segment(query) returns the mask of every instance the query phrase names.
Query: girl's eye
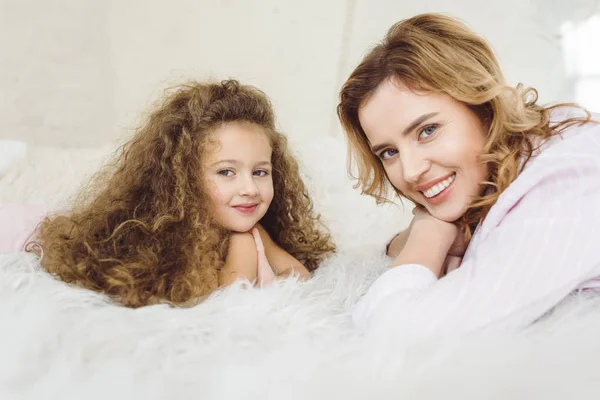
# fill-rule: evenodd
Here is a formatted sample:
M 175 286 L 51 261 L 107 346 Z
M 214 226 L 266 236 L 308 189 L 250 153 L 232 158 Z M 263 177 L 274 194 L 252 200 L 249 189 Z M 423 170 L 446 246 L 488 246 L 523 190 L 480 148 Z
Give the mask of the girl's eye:
M 379 155 L 380 158 L 384 160 L 386 160 L 390 158 L 398 152 L 397 150 L 393 149 L 385 149 L 387 150 L 383 150 Z
M 233 176 L 234 174 L 233 170 L 229 169 L 222 169 L 224 170 L 219 170 L 217 173 L 220 175 L 227 177 Z
M 419 134 L 418 138 L 421 139 L 426 139 L 428 138 L 435 133 L 438 127 L 437 125 L 430 125 L 428 126 L 427 126 L 420 131 Z
M 255 171 L 254 172 L 254 176 L 263 177 L 268 175 L 270 173 L 266 170 L 257 170 Z

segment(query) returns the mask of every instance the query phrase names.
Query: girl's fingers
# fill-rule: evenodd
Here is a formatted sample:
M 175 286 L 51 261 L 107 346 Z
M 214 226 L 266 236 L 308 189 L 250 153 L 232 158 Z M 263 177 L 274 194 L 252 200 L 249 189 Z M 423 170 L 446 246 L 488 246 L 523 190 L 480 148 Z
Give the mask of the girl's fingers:
M 270 283 L 276 279 L 276 276 L 272 269 L 266 256 L 264 247 L 259 231 L 254 227 L 251 232 L 254 238 L 256 244 L 258 261 L 257 280 L 259 285 L 262 287 L 262 285 Z

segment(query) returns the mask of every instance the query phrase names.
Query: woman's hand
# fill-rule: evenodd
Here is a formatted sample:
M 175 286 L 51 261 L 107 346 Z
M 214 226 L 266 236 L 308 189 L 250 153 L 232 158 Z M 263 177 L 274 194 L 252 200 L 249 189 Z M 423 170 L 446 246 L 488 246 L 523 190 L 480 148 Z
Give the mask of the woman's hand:
M 429 226 L 435 226 L 439 229 L 441 234 L 445 234 L 446 238 L 451 238 L 453 242 L 456 237 L 457 227 L 455 224 L 444 221 L 437 218 L 433 216 L 422 206 L 419 205 L 413 208 L 412 212 L 414 216 L 411 226 L 414 228 L 418 225 L 426 224 Z
M 390 241 L 386 247 L 386 255 L 394 258 L 398 256 L 404 247 L 408 238 L 411 229 L 413 224 L 412 220 L 410 225 L 404 230 L 399 233 Z
M 453 243 L 448 252 L 448 256 L 458 257 L 462 258 L 466 251 L 467 247 L 469 243 L 465 239 L 464 233 L 459 230 L 457 234 Z
M 418 264 L 423 265 L 431 270 L 436 276 L 440 277 L 445 270 L 447 257 L 452 246 L 460 232 L 455 224 L 446 222 L 438 219 L 432 216 L 422 207 L 417 206 L 413 210 L 414 218 L 411 224 L 407 239 L 403 249 L 395 260 L 395 265 L 408 264 Z M 456 259 L 451 260 L 455 264 Z

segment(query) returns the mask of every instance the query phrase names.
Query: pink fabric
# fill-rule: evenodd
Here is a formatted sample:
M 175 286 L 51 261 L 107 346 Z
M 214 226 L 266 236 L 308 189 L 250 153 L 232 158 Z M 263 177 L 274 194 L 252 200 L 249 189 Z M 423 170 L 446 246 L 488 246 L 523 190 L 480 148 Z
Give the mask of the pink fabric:
M 599 288 L 600 267 L 600 125 L 591 123 L 583 126 L 573 127 L 547 144 L 538 155 L 529 162 L 521 174 L 500 197 L 474 235 L 460 267 L 439 280 L 429 269 L 420 265 L 401 265 L 393 267 L 376 280 L 354 310 L 353 319 L 358 326 L 370 332 L 390 331 L 399 327 L 418 335 L 467 332 L 497 324 L 510 329 L 521 328 L 533 322 L 575 290 Z M 598 121 L 600 114 L 592 117 Z
M 37 225 L 43 218 L 47 212 L 45 207 L 40 205 L 0 204 L 0 253 L 9 253 L 22 251 L 24 246 Z

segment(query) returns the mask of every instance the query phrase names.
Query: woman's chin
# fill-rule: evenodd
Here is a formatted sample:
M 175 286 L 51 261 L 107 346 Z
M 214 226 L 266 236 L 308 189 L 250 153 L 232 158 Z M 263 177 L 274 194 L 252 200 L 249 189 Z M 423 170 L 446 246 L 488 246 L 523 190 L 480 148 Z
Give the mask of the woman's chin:
M 467 209 L 462 209 L 462 207 L 459 209 L 455 207 L 454 208 L 450 207 L 446 207 L 442 208 L 429 209 L 428 211 L 431 215 L 436 218 L 442 221 L 450 223 L 454 223 L 460 219 L 465 213 Z

